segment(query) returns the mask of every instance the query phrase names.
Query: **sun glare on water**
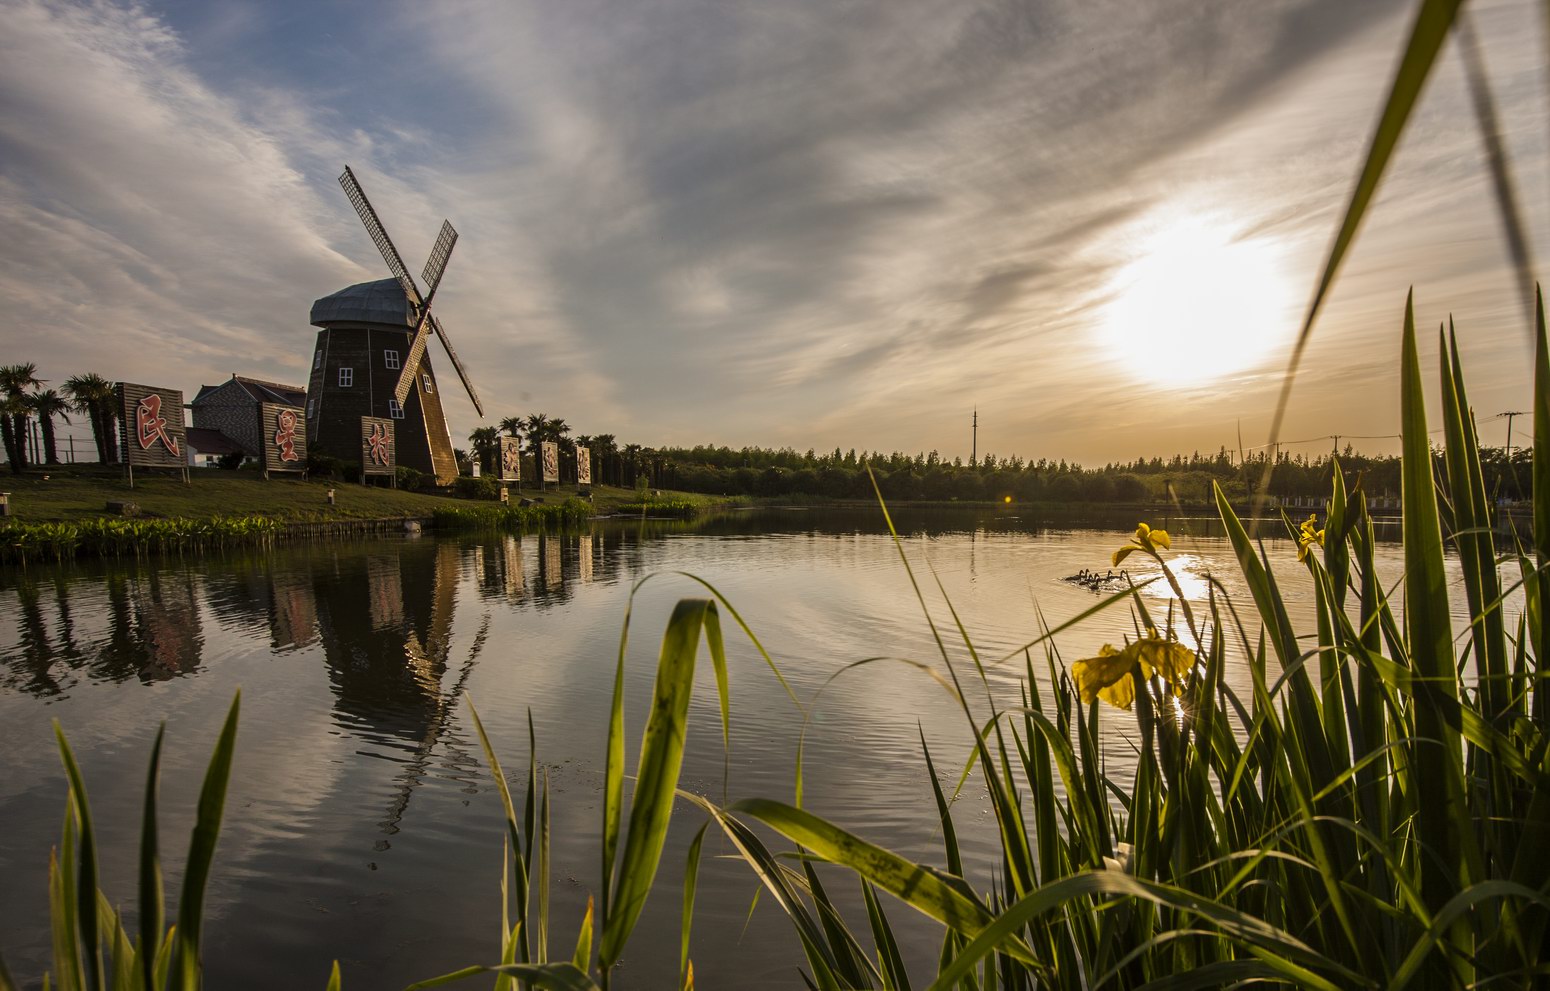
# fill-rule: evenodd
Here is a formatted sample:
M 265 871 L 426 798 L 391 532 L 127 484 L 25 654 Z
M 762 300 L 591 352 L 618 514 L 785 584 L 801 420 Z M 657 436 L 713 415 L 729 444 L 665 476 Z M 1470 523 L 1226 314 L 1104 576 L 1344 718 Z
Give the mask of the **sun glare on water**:
M 1269 238 L 1240 238 L 1218 218 L 1192 216 L 1144 225 L 1133 233 L 1132 256 L 1108 287 L 1109 300 L 1102 312 L 1099 337 L 1120 361 L 1155 386 L 1189 388 L 1256 366 L 1290 339 L 1288 320 L 1293 300 L 1283 247 Z

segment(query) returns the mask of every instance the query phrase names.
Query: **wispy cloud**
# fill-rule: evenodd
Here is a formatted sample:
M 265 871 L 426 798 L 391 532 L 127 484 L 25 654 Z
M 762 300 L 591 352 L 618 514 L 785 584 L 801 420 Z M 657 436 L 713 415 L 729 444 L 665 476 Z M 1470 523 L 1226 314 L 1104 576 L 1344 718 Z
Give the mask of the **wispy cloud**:
M 332 178 L 351 160 L 413 267 L 446 215 L 464 232 L 438 306 L 495 415 L 541 410 L 625 439 L 926 449 L 961 448 L 968 408 L 978 402 L 999 451 L 1101 460 L 1162 446 L 1212 447 L 1240 419 L 1266 415 L 1278 354 L 1230 378 L 1155 393 L 1111 372 L 1117 356 L 1094 335 L 1135 224 L 1200 203 L 1227 214 L 1238 236 L 1276 238 L 1297 266 L 1287 281 L 1309 286 L 1401 43 L 1408 3 L 1293 0 L 1266 4 L 986 2 L 732 5 L 699 0 L 405 3 L 359 23 L 337 10 L 233 3 L 196 10 L 5 0 L 0 76 L 0 288 L 19 326 L 48 327 L 27 352 L 60 377 L 90 362 L 109 374 L 194 385 L 236 368 L 299 379 L 311 346 L 305 311 L 314 297 L 383 272 Z M 1515 313 L 1492 295 L 1502 272 L 1467 117 L 1448 69 L 1438 81 L 1310 357 L 1329 365 L 1382 369 L 1403 289 L 1413 280 L 1492 327 Z M 1538 15 L 1529 4 L 1502 4 L 1481 14 L 1509 121 L 1534 105 L 1537 61 L 1515 25 Z M 1379 422 L 1344 382 L 1313 365 L 1292 424 Z M 1510 135 L 1525 168 L 1543 170 L 1543 134 Z M 1482 345 L 1482 362 L 1515 388 L 1510 362 Z M 457 433 L 472 427 L 471 407 L 453 398 Z

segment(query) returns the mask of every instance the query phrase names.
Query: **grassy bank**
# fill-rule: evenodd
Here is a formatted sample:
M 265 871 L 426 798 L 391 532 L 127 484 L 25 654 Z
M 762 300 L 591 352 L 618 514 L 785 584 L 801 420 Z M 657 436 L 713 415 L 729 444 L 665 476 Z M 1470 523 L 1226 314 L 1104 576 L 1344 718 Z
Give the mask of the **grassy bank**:
M 105 505 L 110 501 L 134 502 L 145 517 L 206 520 L 218 517 L 253 516 L 284 522 L 320 522 L 357 519 L 426 518 L 445 508 L 480 503 L 442 494 L 278 476 L 266 481 L 254 470 L 191 469 L 189 485 L 174 477 L 141 473 L 132 489 L 122 473 L 91 466 L 57 466 L 20 475 L 0 475 L 0 490 L 9 491 L 15 519 L 22 522 L 79 522 L 108 516 Z M 589 491 L 597 513 L 614 513 L 621 504 L 640 502 L 636 489 L 592 485 Z M 550 486 L 544 491 L 526 485 L 520 493 L 511 489 L 512 498 L 541 498 L 547 503 L 578 496 L 576 485 Z M 724 503 L 726 499 L 698 494 L 664 492 L 661 498 L 702 506 Z M 327 504 L 328 490 L 335 491 L 335 505 Z

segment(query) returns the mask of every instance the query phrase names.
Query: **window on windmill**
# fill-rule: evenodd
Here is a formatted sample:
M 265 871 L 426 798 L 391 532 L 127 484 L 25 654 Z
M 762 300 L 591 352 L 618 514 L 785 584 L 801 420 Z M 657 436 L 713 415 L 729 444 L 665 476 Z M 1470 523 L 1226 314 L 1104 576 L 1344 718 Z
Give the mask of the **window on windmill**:
M 398 351 L 394 350 L 384 350 L 384 359 L 385 367 L 390 370 L 396 370 L 400 368 L 400 360 Z
M 314 369 L 317 369 L 321 367 L 323 359 L 323 353 L 321 349 L 315 352 Z
M 434 391 L 433 381 L 429 373 L 424 373 L 422 376 L 423 385 L 425 393 L 433 393 Z
M 347 367 L 341 367 L 339 370 L 338 385 L 341 387 L 353 387 L 353 368 Z
M 388 401 L 388 407 L 390 418 L 395 419 L 404 419 L 404 414 L 403 409 L 396 398 L 390 398 Z
M 310 419 L 314 417 L 314 408 L 315 400 L 309 399 L 307 402 L 307 417 Z

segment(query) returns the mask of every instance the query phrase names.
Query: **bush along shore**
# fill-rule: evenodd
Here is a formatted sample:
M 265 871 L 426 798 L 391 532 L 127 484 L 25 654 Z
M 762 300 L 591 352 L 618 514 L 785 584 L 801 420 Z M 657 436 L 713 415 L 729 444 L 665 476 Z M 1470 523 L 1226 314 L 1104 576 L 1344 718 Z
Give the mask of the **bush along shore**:
M 860 988 L 978 989 L 1208 987 L 1262 983 L 1314 989 L 1528 987 L 1544 980 L 1550 920 L 1550 697 L 1543 681 L 1550 634 L 1550 363 L 1541 304 L 1535 360 L 1533 535 L 1501 554 L 1484 521 L 1487 485 L 1454 341 L 1441 341 L 1443 472 L 1434 476 L 1413 319 L 1406 306 L 1402 374 L 1404 580 L 1377 572 L 1366 494 L 1336 472 L 1322 516 L 1281 523 L 1300 546 L 1295 572 L 1276 575 L 1222 492 L 1217 507 L 1252 602 L 1233 602 L 1220 581 L 1191 603 L 1177 588 L 1168 533 L 1142 524 L 1107 564 L 1138 554 L 1154 561 L 1176 593 L 1177 612 L 1151 614 L 1137 588 L 1122 590 L 997 659 L 979 654 L 962 624 L 935 625 L 898 535 L 894 541 L 941 651 L 932 671 L 972 748 L 966 766 L 937 769 L 923 739 L 919 771 L 933 795 L 943 846 L 940 863 L 914 862 L 802 808 L 800 756 L 793 803 L 755 797 L 725 805 L 679 788 L 701 636 L 716 676 L 724 747 L 730 739 L 729 673 L 720 617 L 730 615 L 783 687 L 779 667 L 720 593 L 679 601 L 667 624 L 628 804 L 623 686 L 630 611 L 616 662 L 598 837 L 603 873 L 573 946 L 550 945 L 550 788 L 532 756 L 519 803 L 471 702 L 467 711 L 502 802 L 506 826 L 501 937 L 486 961 L 408 986 L 413 991 L 495 974 L 495 988 L 606 991 L 656 882 L 671 819 L 688 813 L 702 824 L 672 885 L 683 889 L 679 974 L 660 985 L 693 988 L 694 904 L 703 836 L 720 831 L 797 932 L 802 985 L 826 991 Z M 238 704 L 234 702 L 205 777 L 174 927 L 166 923 L 155 829 L 159 734 L 147 776 L 137 932 L 131 934 L 98 885 L 97 851 L 86 787 L 62 730 L 57 733 L 69 787 L 61 846 L 49 864 L 55 989 L 199 987 L 203 891 L 211 869 L 236 739 Z M 953 800 L 971 776 L 980 778 L 999 828 L 1003 856 L 987 877 L 966 871 L 956 837 Z M 916 911 L 941 924 L 942 942 L 930 982 L 906 973 L 888 912 Z M 1085 657 L 1064 663 L 1054 641 L 1094 611 L 1128 607 L 1137 631 L 1121 645 L 1081 644 Z M 1098 726 L 1117 718 L 1138 743 L 1134 777 L 1106 773 Z M 866 905 L 865 921 L 842 916 L 813 866 L 818 861 L 847 870 Z M 1454 628 L 1448 607 L 1446 544 L 1457 552 L 1470 613 L 1467 628 Z M 1014 705 L 998 698 L 986 670 L 1002 660 L 1022 664 L 1026 679 Z M 1298 631 L 1280 589 L 1294 582 L 1311 587 L 1317 622 Z M 1228 665 L 1247 665 L 1252 691 L 1240 698 L 1223 675 Z M 820 698 L 803 702 L 787 687 L 797 724 L 805 726 Z M 1502 606 L 1520 590 L 1526 605 L 1515 619 Z M 326 987 L 344 985 L 336 963 Z M 842 670 L 866 678 L 865 661 Z M 14 987 L 0 965 L 0 991 Z
M 34 562 L 58 562 L 86 557 L 143 557 L 216 551 L 239 547 L 267 546 L 277 541 L 375 529 L 387 532 L 400 532 L 405 518 L 395 517 L 378 520 L 346 519 L 335 521 L 285 521 L 262 516 L 233 516 L 208 518 L 132 519 L 99 518 L 72 522 L 36 522 L 10 521 L 0 526 L 0 564 L 24 564 Z M 448 530 L 495 529 L 559 529 L 584 524 L 592 514 L 591 504 L 575 498 L 558 503 L 526 506 L 477 505 L 447 507 L 434 510 L 425 520 L 432 527 Z

